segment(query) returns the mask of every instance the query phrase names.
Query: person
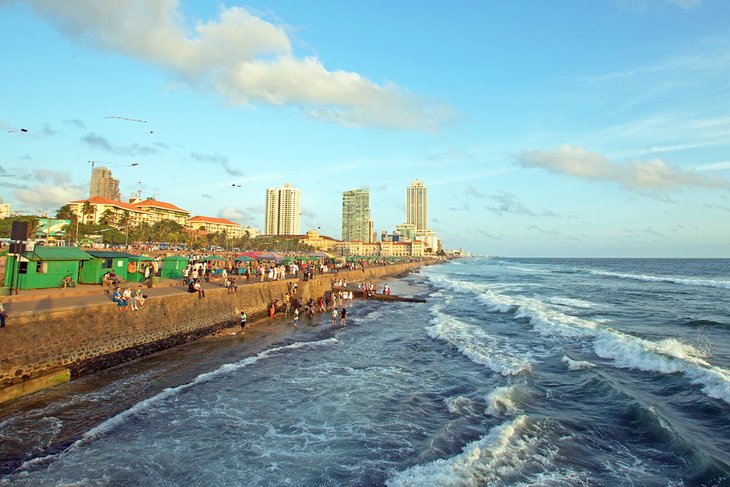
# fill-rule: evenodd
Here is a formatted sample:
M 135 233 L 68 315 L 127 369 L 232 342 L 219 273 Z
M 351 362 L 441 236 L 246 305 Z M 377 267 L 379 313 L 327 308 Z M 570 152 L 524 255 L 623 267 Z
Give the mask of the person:
M 0 303 L 0 328 L 4 328 L 6 325 L 6 312 L 3 303 Z
M 202 286 L 202 283 L 200 279 L 196 279 L 194 286 L 195 291 L 199 292 L 198 293 L 199 299 L 205 297 L 205 292 Z
M 110 278 L 110 272 L 106 272 L 102 277 L 102 286 L 103 288 L 110 287 L 112 286 Z
M 295 308 L 294 313 L 294 326 L 296 327 L 298 326 L 299 312 L 299 308 Z
M 388 284 L 386 283 L 383 288 L 382 294 L 384 295 L 387 294 L 388 288 Z
M 115 270 L 111 270 L 108 274 L 108 279 L 112 286 L 118 286 L 120 280 L 114 271 Z
M 236 310 L 239 315 L 241 330 L 241 335 L 245 335 L 245 329 L 247 322 L 247 316 L 244 310 L 239 310 L 241 311 Z
M 285 296 L 284 302 L 285 308 L 285 317 L 288 317 L 290 312 L 291 306 L 291 296 L 288 292 Z
M 145 296 L 144 295 L 142 290 L 142 286 L 143 285 L 139 284 L 135 292 L 134 298 L 137 309 L 144 309 Z
M 332 326 L 335 327 L 337 323 L 337 319 L 339 318 L 339 314 L 336 308 L 333 308 L 331 315 L 332 317 Z
M 116 303 L 117 303 L 117 308 L 118 312 L 123 312 L 125 308 L 126 305 L 124 301 L 123 296 L 121 292 L 119 287 L 116 287 L 114 292 L 112 295 L 112 301 Z
M 133 300 L 131 289 L 128 285 L 124 290 L 123 293 L 123 298 L 125 302 L 125 307 L 129 305 L 132 311 L 137 310 L 136 302 L 137 301 Z
M 341 327 L 345 327 L 346 317 L 346 312 L 347 314 L 346 308 L 343 307 L 340 313 L 340 325 Z
M 147 265 L 144 270 L 144 281 L 146 285 L 148 288 L 152 288 L 153 285 L 152 280 L 152 275 L 153 269 L 152 265 Z
M 190 280 L 188 284 L 188 289 L 187 289 L 189 293 L 194 293 L 196 292 L 195 285 L 195 281 L 191 280 Z
M 270 304 L 269 309 L 269 315 L 272 319 L 273 318 L 276 312 L 276 300 L 275 300 Z
M 235 292 L 237 292 L 237 288 L 236 279 L 233 275 L 228 280 L 228 293 Z

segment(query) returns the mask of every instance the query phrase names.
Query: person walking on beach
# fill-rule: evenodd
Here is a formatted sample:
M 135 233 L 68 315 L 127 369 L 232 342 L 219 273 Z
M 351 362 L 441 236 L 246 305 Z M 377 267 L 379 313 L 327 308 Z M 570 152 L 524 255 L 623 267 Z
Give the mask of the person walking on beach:
M 244 310 L 240 310 L 240 311 L 236 310 L 239 315 L 241 330 L 241 335 L 245 335 L 245 329 L 247 322 L 247 316 Z
M 336 308 L 333 308 L 331 315 L 332 317 L 332 325 L 334 328 L 337 324 L 337 321 L 339 317 L 339 314 Z

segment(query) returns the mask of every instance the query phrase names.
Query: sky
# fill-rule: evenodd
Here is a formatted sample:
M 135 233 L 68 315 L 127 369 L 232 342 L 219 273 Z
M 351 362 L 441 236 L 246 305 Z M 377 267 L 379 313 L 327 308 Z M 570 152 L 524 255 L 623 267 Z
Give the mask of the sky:
M 340 239 L 342 191 L 369 187 L 374 229 L 391 231 L 405 220 L 406 187 L 418 177 L 429 189 L 429 224 L 446 247 L 484 255 L 551 257 L 730 257 L 730 22 L 730 2 L 723 0 L 475 1 L 441 2 L 425 0 L 351 2 L 140 0 L 0 0 L 0 197 L 22 215 L 53 211 L 70 201 L 87 197 L 92 162 L 111 168 L 125 200 L 136 190 L 199 215 L 225 218 L 262 229 L 266 189 L 291 184 L 302 191 L 302 233 L 311 230 Z

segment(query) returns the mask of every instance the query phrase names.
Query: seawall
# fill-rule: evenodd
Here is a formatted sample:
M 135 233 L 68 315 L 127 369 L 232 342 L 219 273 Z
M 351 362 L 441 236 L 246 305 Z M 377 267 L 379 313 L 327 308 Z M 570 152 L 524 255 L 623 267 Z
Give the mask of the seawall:
M 197 295 L 183 292 L 169 296 L 149 298 L 143 311 L 118 313 L 114 303 L 40 313 L 31 313 L 16 316 L 0 334 L 0 403 L 59 382 L 59 376 L 69 379 L 205 336 L 221 328 L 237 323 L 236 308 L 244 309 L 252 322 L 266 315 L 268 305 L 275 299 L 281 301 L 287 292 L 287 280 L 240 285 L 237 293 L 228 294 L 225 288 L 207 288 L 205 298 L 199 299 Z M 408 263 L 341 272 L 337 276 L 354 282 L 363 279 L 377 279 L 409 272 L 423 264 Z M 304 281 L 298 281 L 298 295 L 305 300 L 321 296 L 331 288 L 332 275 L 323 275 Z

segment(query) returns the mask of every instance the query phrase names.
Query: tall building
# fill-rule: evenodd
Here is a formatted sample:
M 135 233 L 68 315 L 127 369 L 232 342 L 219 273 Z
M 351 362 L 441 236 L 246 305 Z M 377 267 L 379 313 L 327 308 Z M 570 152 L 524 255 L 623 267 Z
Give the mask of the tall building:
M 370 243 L 372 233 L 369 202 L 369 190 L 365 189 L 355 189 L 343 192 L 342 203 L 342 240 L 347 241 L 352 241 L 356 240 Z
M 417 179 L 407 188 L 406 201 L 406 223 L 414 225 L 416 230 L 428 230 L 428 190 L 421 181 Z
M 121 197 L 119 189 L 119 180 L 112 177 L 112 172 L 107 168 L 102 166 L 100 167 L 93 167 L 90 184 L 90 197 L 94 197 L 97 196 L 111 200 L 120 201 Z
M 300 199 L 300 190 L 293 188 L 287 183 L 283 187 L 276 189 L 267 189 L 266 196 L 265 235 L 296 235 L 300 234 L 300 216 L 301 212 Z

